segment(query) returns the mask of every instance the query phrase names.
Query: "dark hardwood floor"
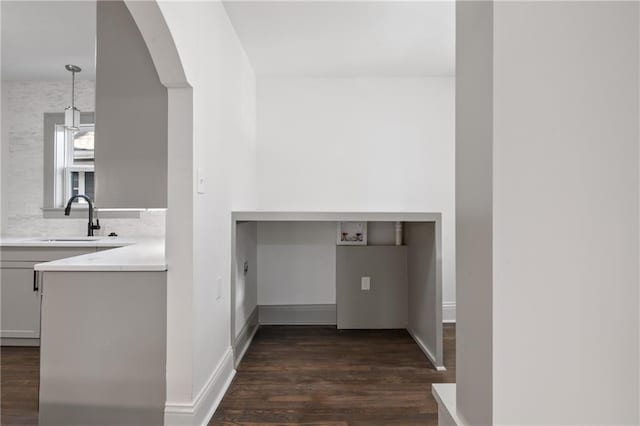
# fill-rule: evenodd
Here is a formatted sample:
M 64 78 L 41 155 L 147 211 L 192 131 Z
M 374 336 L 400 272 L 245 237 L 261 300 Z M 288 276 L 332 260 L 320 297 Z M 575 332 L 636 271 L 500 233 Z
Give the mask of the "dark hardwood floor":
M 251 346 L 238 368 L 236 376 L 209 425 L 379 425 L 437 425 L 437 406 L 431 392 L 431 383 L 455 382 L 455 325 L 446 325 L 444 330 L 445 372 L 437 372 L 405 330 L 366 331 L 339 331 L 332 327 L 262 327 L 256 335 Z
M 37 425 L 38 421 L 39 354 L 39 347 L 2 347 L 0 353 L 0 425 Z
M 260 329 L 239 368 L 231 387 L 209 425 L 377 425 L 437 425 L 437 407 L 431 393 L 431 383 L 455 381 L 455 325 L 446 325 L 444 329 L 444 349 L 446 372 L 436 372 L 406 331 L 338 331 L 333 327 L 264 327 Z M 0 425 L 36 425 L 39 377 L 39 348 L 17 347 L 2 347 L 0 355 Z

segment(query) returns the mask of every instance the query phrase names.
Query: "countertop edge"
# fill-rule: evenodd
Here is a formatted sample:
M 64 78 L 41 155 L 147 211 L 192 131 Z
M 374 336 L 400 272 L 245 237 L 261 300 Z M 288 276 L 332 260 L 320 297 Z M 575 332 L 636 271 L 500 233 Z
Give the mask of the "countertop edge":
M 162 265 L 161 264 L 155 265 L 129 265 L 123 266 L 115 265 L 111 266 L 105 265 L 100 266 L 84 265 L 48 265 L 49 261 L 44 263 L 36 264 L 34 267 L 35 270 L 41 272 L 165 272 L 169 269 L 166 264 Z
M 140 239 L 125 237 L 98 237 L 94 240 L 84 240 L 80 237 L 74 241 L 65 239 L 72 239 L 77 237 L 61 236 L 55 236 L 48 239 L 45 237 L 12 237 L 2 236 L 0 239 L 0 248 L 6 249 L 17 248 L 110 248 L 117 248 L 137 244 Z

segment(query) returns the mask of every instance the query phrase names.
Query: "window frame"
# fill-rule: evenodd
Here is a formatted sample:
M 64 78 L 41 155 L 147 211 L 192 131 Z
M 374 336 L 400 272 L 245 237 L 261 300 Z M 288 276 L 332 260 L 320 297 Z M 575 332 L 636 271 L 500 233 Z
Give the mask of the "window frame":
M 43 146 L 43 210 L 63 210 L 63 205 L 66 201 L 64 198 L 68 193 L 64 183 L 62 181 L 63 191 L 62 200 L 58 194 L 58 199 L 56 199 L 56 186 L 62 184 L 59 182 L 60 176 L 60 170 L 56 170 L 58 162 L 56 156 L 58 151 L 56 145 L 56 129 L 58 125 L 64 125 L 64 112 L 60 113 L 44 113 Z M 95 125 L 95 112 L 82 112 L 80 115 L 80 124 L 89 125 Z M 65 150 L 65 158 L 69 154 Z M 67 168 L 63 168 L 64 174 Z M 84 206 L 80 205 L 78 207 L 82 208 Z
M 54 199 L 58 193 L 62 193 L 62 200 L 57 204 L 55 199 L 54 203 L 59 205 L 56 207 L 63 207 L 66 202 L 71 196 L 73 191 L 72 184 L 72 180 L 69 175 L 75 172 L 79 172 L 79 186 L 84 189 L 78 193 L 86 194 L 85 183 L 85 177 L 87 172 L 93 172 L 95 177 L 95 157 L 91 165 L 84 165 L 74 164 L 74 146 L 68 138 L 68 133 L 65 133 L 63 142 L 65 145 L 64 150 L 58 147 L 57 128 L 60 124 L 56 124 L 56 138 L 54 145 L 56 151 L 56 155 L 61 152 L 64 152 L 63 167 L 59 167 L 60 158 L 57 158 L 54 162 L 60 169 L 62 176 L 56 172 L 55 175 L 56 182 L 54 188 Z M 88 207 L 86 201 L 82 199 L 77 199 L 74 203 L 75 206 Z M 80 123 L 80 127 L 87 126 L 92 126 L 95 136 L 95 123 Z M 63 182 L 57 182 L 59 178 Z

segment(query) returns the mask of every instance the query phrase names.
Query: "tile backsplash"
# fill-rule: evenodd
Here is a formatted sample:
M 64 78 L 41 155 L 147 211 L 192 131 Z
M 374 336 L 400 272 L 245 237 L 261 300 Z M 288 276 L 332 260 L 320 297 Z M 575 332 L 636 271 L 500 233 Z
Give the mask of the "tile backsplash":
M 70 102 L 70 83 L 66 81 L 2 81 L 2 166 L 1 170 L 2 190 L 0 201 L 2 213 L 2 235 L 11 236 L 38 236 L 85 235 L 87 223 L 86 218 L 44 218 L 42 213 L 43 201 L 43 128 L 45 112 L 63 112 Z M 95 234 L 104 235 L 114 232 L 122 236 L 163 236 L 165 232 L 165 211 L 140 212 L 140 218 L 115 219 L 105 218 L 100 220 L 102 229 Z M 76 105 L 83 112 L 94 111 L 95 82 L 86 80 L 78 80 L 76 84 Z
M 87 231 L 87 218 L 63 218 L 59 219 L 49 218 L 44 218 L 40 215 L 16 215 L 7 218 L 7 231 L 2 235 L 14 236 L 85 236 Z M 101 230 L 95 231 L 95 235 L 107 235 L 113 231 L 122 237 L 142 236 L 159 237 L 165 235 L 165 211 L 150 211 L 148 212 L 140 212 L 140 219 L 131 218 L 123 219 L 108 218 L 100 219 Z

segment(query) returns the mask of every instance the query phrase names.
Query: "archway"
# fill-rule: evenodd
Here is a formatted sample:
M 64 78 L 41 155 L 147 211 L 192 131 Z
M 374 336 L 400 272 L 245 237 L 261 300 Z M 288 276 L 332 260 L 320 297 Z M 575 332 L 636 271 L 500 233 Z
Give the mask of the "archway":
M 175 43 L 159 5 L 156 1 L 124 0 L 148 48 L 161 82 L 168 88 L 168 158 L 167 203 L 165 253 L 168 266 L 167 277 L 167 305 L 166 326 L 167 330 L 166 365 L 166 406 L 190 406 L 192 394 L 192 353 L 193 349 L 192 328 L 193 238 L 193 192 L 188 189 L 193 187 L 193 93 Z

